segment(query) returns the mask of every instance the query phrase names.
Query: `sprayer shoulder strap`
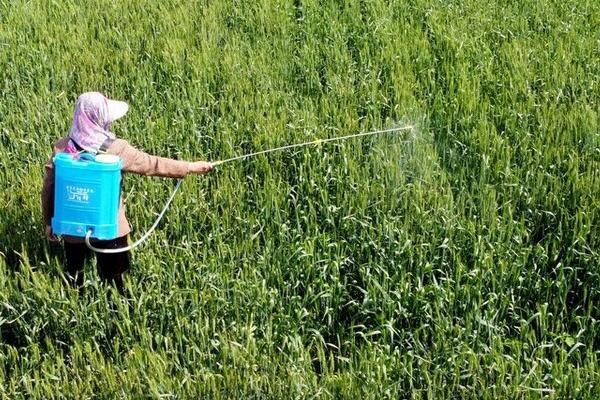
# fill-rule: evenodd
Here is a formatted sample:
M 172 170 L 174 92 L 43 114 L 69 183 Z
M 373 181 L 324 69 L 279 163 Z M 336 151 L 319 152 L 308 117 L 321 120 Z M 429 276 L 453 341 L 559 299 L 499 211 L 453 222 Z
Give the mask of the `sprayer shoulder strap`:
M 115 138 L 113 138 L 107 137 L 105 141 L 102 144 L 99 149 L 99 153 L 103 153 L 107 152 L 108 148 L 112 145 L 115 140 Z
M 113 143 L 116 140 L 113 138 L 106 138 L 106 139 L 101 145 L 99 149 L 98 153 L 106 153 L 108 149 Z M 68 139 L 73 143 L 75 147 L 80 153 L 87 152 L 84 148 L 79 145 L 74 139 L 70 138 Z

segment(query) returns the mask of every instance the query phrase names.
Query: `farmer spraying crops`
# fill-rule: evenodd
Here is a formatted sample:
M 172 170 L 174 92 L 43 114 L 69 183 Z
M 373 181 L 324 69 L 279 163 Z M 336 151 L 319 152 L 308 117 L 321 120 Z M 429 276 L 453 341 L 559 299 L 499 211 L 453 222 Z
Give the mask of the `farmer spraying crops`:
M 88 92 L 81 95 L 76 102 L 72 126 L 68 137 L 60 139 L 55 143 L 53 156 L 45 166 L 45 173 L 42 190 L 42 212 L 46 235 L 50 241 L 59 241 L 52 224 L 55 213 L 55 199 L 60 197 L 55 197 L 56 183 L 56 155 L 68 155 L 69 161 L 84 159 L 101 160 L 100 155 L 109 160 L 118 160 L 119 164 L 118 180 L 120 184 L 122 172 L 130 172 L 142 175 L 176 178 L 182 178 L 189 174 L 205 174 L 213 169 L 213 163 L 202 161 L 190 162 L 154 156 L 137 149 L 125 140 L 117 138 L 111 130 L 111 124 L 128 112 L 128 103 L 107 99 L 103 94 L 96 92 Z M 87 232 L 88 245 L 82 235 L 61 234 L 64 245 L 66 275 L 72 286 L 81 286 L 84 281 L 83 269 L 86 259 L 90 258 L 92 252 L 89 248 L 104 249 L 108 250 L 95 252 L 98 273 L 102 281 L 113 285 L 123 294 L 123 273 L 129 269 L 130 257 L 127 249 L 128 237 L 131 229 L 125 214 L 125 210 L 122 198 L 117 190 L 115 201 L 115 233 L 108 236 L 117 236 L 107 240 L 96 239 L 89 243 L 92 231 Z M 66 185 L 69 200 L 82 202 L 89 201 L 89 197 L 94 194 L 94 189 L 80 188 L 75 185 Z M 82 179 L 89 178 L 90 172 L 82 172 Z M 107 249 L 122 249 L 126 251 L 112 252 Z
M 64 240 L 67 276 L 73 285 L 80 286 L 83 282 L 83 269 L 85 261 L 93 251 L 97 258 L 98 272 L 102 280 L 114 284 L 119 291 L 123 291 L 122 275 L 129 267 L 129 250 L 144 242 L 161 220 L 182 182 L 181 178 L 190 173 L 201 174 L 207 173 L 217 166 L 277 152 L 301 147 L 395 132 L 413 130 L 412 126 L 402 126 L 292 144 L 254 152 L 212 162 L 187 162 L 152 156 L 134 148 L 125 140 L 117 139 L 110 129 L 111 124 L 127 112 L 128 106 L 125 102 L 110 100 L 100 93 L 90 92 L 81 95 L 76 103 L 72 127 L 69 136 L 55 143 L 53 156 L 46 166 L 46 172 L 42 192 L 42 208 L 46 234 L 50 240 L 57 241 L 59 234 Z M 130 230 L 120 192 L 122 181 L 122 172 L 131 172 L 144 175 L 170 177 L 179 179 L 170 197 L 152 227 L 135 243 L 128 245 L 127 236 Z

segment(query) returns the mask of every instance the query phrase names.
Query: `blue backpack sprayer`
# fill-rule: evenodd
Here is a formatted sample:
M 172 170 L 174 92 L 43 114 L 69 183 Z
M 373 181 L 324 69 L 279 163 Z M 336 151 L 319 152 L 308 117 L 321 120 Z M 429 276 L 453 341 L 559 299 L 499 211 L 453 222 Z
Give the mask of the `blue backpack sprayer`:
M 54 216 L 52 220 L 52 229 L 55 234 L 83 237 L 89 232 L 94 239 L 107 240 L 116 238 L 118 233 L 117 217 L 120 196 L 122 160 L 117 156 L 103 154 L 95 156 L 89 153 L 84 153 L 77 157 L 67 153 L 58 153 L 54 158 L 55 171 Z
M 183 181 L 179 179 L 176 186 L 152 227 L 136 242 L 126 247 L 118 249 L 100 249 L 93 246 L 89 239 L 108 240 L 116 238 L 118 234 L 118 215 L 121 187 L 121 177 L 123 162 L 118 156 L 105 154 L 94 155 L 89 153 L 83 153 L 78 157 L 65 153 L 58 153 L 54 158 L 55 174 L 54 215 L 52 219 L 52 231 L 58 235 L 67 235 L 85 238 L 86 245 L 94 251 L 102 253 L 119 253 L 136 247 L 148 238 L 163 217 Z M 242 155 L 211 163 L 215 166 L 260 155 L 309 145 L 398 131 L 413 130 L 413 125 L 368 132 L 344 136 L 293 144 Z

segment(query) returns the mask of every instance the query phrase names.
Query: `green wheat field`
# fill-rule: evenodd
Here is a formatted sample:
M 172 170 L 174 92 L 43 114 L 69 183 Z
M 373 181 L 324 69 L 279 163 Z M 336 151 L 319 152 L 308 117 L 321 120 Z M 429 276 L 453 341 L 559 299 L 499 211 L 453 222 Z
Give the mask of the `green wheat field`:
M 600 399 L 600 2 L 589 0 L 456 1 L 422 0 L 158 1 L 0 0 L 0 399 L 188 399 L 201 398 L 350 399 L 477 399 Z M 66 286 L 62 270 L 62 247 L 45 240 L 39 204 L 43 169 L 54 141 L 68 133 L 77 96 L 91 89 L 130 103 L 130 113 L 112 127 L 116 134 L 149 153 L 187 160 L 218 160 L 275 146 L 414 124 L 411 131 L 306 147 L 224 165 L 209 175 L 188 177 L 156 233 L 132 254 L 132 269 L 126 278 L 130 297 L 122 298 L 100 283 L 91 261 L 82 292 Z M 124 194 L 135 240 L 150 226 L 174 187 L 171 179 L 126 176 Z

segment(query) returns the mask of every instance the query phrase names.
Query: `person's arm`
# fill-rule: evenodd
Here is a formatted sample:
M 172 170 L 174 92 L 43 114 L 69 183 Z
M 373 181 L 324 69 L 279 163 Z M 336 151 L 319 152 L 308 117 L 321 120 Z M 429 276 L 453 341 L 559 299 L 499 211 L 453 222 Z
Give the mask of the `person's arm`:
M 213 167 L 212 163 L 202 161 L 192 162 L 171 159 L 163 157 L 154 156 L 137 149 L 124 140 L 118 139 L 109 147 L 108 152 L 120 156 L 123 161 L 123 171 L 135 173 L 148 176 L 157 176 L 175 178 L 184 178 L 188 173 L 202 174 L 211 171 Z
M 51 220 L 53 216 L 54 210 L 54 165 L 51 157 L 49 161 L 45 164 L 44 169 L 45 170 L 41 194 L 42 216 L 46 234 L 49 240 L 54 241 L 58 240 L 52 232 L 51 227 Z

